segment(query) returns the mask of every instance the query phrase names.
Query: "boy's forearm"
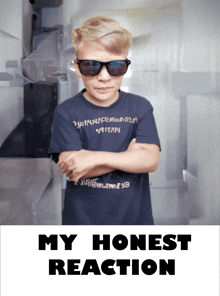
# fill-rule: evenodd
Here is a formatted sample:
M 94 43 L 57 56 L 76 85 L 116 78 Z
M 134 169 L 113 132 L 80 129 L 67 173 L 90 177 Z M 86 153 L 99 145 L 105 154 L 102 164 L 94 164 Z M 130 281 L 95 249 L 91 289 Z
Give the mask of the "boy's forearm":
M 157 168 L 158 163 L 159 159 L 159 146 L 158 148 L 158 153 L 155 148 L 155 150 L 140 148 L 117 153 L 109 152 L 98 152 L 99 154 L 98 158 L 99 162 L 99 165 L 109 168 L 114 168 L 115 170 L 119 170 L 131 173 L 146 173 L 155 171 Z
M 96 151 L 84 150 L 64 152 L 60 157 L 58 164 L 58 167 L 60 167 L 62 173 L 67 175 L 72 181 L 77 181 L 82 178 L 83 179 L 102 175 L 113 171 L 114 170 L 119 170 L 131 173 L 146 173 L 155 171 L 157 167 L 159 159 L 159 146 L 152 144 L 137 144 L 132 140 L 127 150 L 123 152 L 110 152 Z
M 96 177 L 110 173 L 114 171 L 116 169 L 113 169 L 109 167 L 108 167 L 99 166 L 95 168 L 90 171 L 82 177 L 80 178 L 83 180 L 89 178 Z

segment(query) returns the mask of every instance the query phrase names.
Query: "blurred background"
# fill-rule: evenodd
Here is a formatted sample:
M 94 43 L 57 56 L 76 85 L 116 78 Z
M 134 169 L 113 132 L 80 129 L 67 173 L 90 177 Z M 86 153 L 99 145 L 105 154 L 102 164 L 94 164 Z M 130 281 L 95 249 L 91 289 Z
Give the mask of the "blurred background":
M 0 224 L 61 224 L 61 213 L 65 188 L 65 179 L 60 174 L 59 170 L 46 154 L 49 144 L 54 108 L 63 101 L 78 93 L 83 87 L 72 66 L 74 51 L 71 41 L 71 31 L 90 16 L 103 15 L 114 18 L 132 32 L 134 38 L 129 57 L 132 61 L 131 66 L 123 81 L 122 90 L 144 96 L 152 103 L 162 147 L 159 169 L 150 175 L 150 181 L 154 220 L 157 225 L 165 224 L 170 225 L 220 224 L 220 17 L 220 1 L 216 0 L 87 0 L 9 0 L 0 0 L 0 163 Z

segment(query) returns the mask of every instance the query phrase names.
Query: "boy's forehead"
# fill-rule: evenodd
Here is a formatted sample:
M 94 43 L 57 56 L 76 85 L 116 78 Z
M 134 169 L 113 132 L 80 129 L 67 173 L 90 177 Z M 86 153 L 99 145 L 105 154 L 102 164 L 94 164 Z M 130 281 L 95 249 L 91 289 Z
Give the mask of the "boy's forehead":
M 110 60 L 118 59 L 122 59 L 126 58 L 127 54 L 127 52 L 125 51 L 121 54 L 117 54 L 107 49 L 104 45 L 99 42 L 83 41 L 79 46 L 77 52 L 77 58 L 80 59 L 100 60 L 101 60 L 101 58 L 107 61 Z
M 105 49 L 103 45 L 98 43 L 99 42 L 84 41 L 80 43 L 78 48 L 78 52 L 79 52 L 83 54 L 84 52 L 89 50 L 90 51 L 96 51 L 100 48 L 101 48 Z

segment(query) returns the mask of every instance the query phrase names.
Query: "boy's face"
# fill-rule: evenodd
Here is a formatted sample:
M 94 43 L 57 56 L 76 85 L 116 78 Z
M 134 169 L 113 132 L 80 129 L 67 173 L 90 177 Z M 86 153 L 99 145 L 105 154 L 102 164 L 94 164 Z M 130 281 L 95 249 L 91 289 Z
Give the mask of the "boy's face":
M 109 74 L 105 66 L 103 66 L 100 72 L 95 76 L 90 77 L 82 75 L 80 72 L 78 64 L 76 63 L 76 59 L 74 59 L 74 63 L 77 75 L 82 78 L 86 91 L 84 95 L 86 99 L 96 105 L 105 107 L 109 106 L 117 100 L 119 96 L 119 89 L 122 82 L 123 76 L 113 76 Z M 126 53 L 118 55 L 107 51 L 102 45 L 96 43 L 86 42 L 81 45 L 77 57 L 80 60 L 94 60 L 102 62 L 106 62 L 116 60 L 126 60 Z

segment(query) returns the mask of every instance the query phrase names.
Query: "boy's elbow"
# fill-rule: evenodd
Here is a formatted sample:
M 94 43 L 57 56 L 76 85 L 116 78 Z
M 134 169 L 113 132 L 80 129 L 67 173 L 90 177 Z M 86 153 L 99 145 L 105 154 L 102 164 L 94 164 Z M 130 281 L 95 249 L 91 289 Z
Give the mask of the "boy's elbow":
M 158 166 L 158 162 L 155 163 L 154 162 L 150 168 L 150 171 L 148 172 L 155 172 L 157 170 Z
M 157 170 L 159 162 L 160 155 L 159 151 L 156 146 L 156 149 L 153 151 L 151 151 L 151 155 L 147 154 L 150 152 L 148 150 L 147 153 L 146 159 L 148 159 L 148 165 L 146 167 L 146 172 L 155 172 Z
M 149 161 L 143 168 L 142 166 L 141 172 L 138 173 L 148 173 L 155 172 L 157 170 L 158 166 L 158 161 L 153 162 L 149 163 Z
M 152 166 L 152 171 L 150 172 L 155 172 L 157 170 L 159 163 L 160 153 L 159 153 L 155 156 Z

